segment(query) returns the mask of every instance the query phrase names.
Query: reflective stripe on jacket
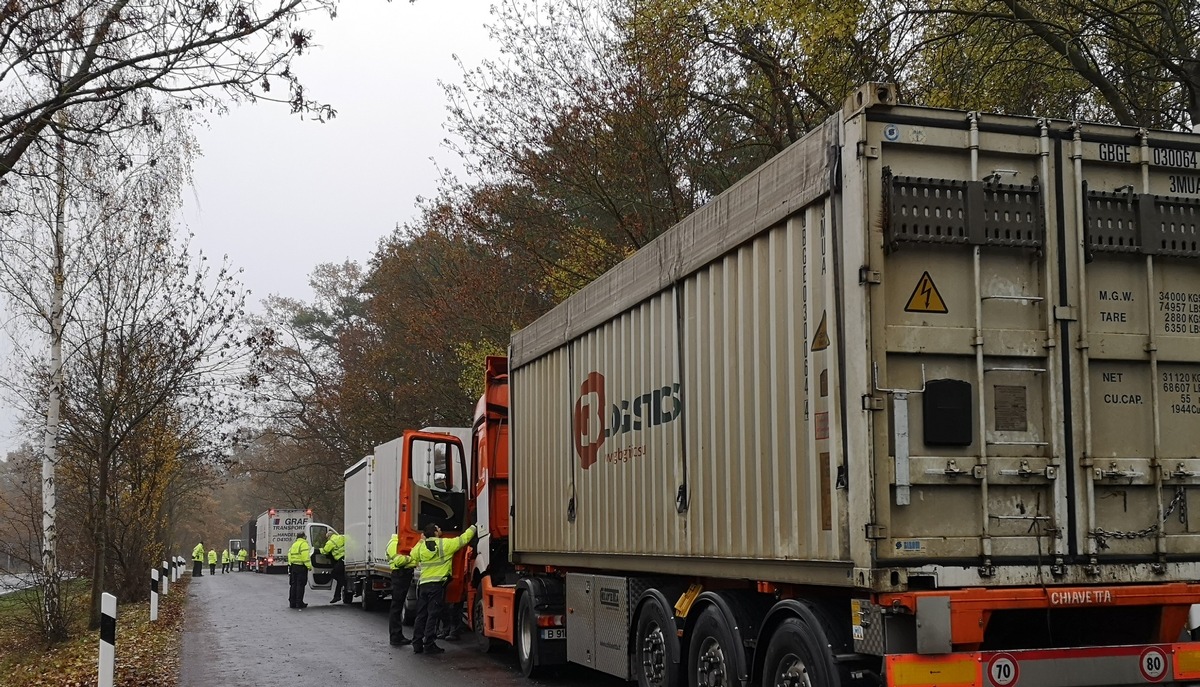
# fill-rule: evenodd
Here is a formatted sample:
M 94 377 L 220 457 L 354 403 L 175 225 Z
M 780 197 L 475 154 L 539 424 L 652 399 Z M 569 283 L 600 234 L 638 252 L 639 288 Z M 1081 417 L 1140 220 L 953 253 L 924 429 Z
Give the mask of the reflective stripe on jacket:
M 194 549 L 192 553 L 193 559 L 194 561 L 203 563 L 205 556 L 205 551 L 202 543 L 199 543 Z
M 310 559 L 311 548 L 307 541 L 303 538 L 298 537 L 294 542 L 291 547 L 288 554 L 288 563 L 294 565 L 304 565 L 309 569 L 313 568 Z
M 452 538 L 427 538 L 413 547 L 409 556 L 421 566 L 420 584 L 433 583 L 439 583 L 449 578 L 452 571 L 453 555 L 475 535 L 475 526 L 471 525 L 462 535 Z

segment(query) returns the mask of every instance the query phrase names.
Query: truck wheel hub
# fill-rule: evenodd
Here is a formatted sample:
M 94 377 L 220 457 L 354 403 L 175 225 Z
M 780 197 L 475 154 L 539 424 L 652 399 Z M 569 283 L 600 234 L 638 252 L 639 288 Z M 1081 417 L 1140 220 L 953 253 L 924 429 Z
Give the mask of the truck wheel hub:
M 789 654 L 781 659 L 775 672 L 776 677 L 774 683 L 776 687 L 811 687 L 811 683 L 804 663 L 799 657 L 793 654 Z
M 661 628 L 656 624 L 652 623 L 642 641 L 642 662 L 643 674 L 648 684 L 658 687 L 665 687 L 666 642 Z
M 697 675 L 699 684 L 705 687 L 729 687 L 731 684 L 726 673 L 726 662 L 723 651 L 719 643 L 714 638 L 705 638 L 698 658 Z

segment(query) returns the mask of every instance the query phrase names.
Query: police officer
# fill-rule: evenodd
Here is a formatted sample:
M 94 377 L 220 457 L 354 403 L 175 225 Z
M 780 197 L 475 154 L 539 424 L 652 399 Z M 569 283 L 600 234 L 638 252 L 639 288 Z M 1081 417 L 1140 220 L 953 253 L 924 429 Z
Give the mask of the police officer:
M 237 554 L 237 560 L 239 567 L 239 572 L 244 571 L 246 566 L 246 562 L 248 558 L 247 548 L 240 548 Z
M 205 556 L 205 550 L 202 540 L 196 546 L 192 552 L 193 560 L 193 577 L 197 577 L 202 576 L 203 567 Z
M 458 537 L 444 539 L 440 537 L 441 529 L 437 524 L 429 524 L 424 529 L 425 539 L 413 547 L 409 555 L 412 560 L 421 567 L 421 574 L 417 590 L 417 606 L 413 642 L 414 653 L 439 654 L 445 650 L 435 643 L 439 620 L 443 614 L 446 584 L 451 575 L 453 554 L 474 537 L 477 528 L 473 525 Z
M 333 578 L 336 582 L 333 597 L 330 603 L 335 603 L 339 601 L 345 584 L 345 565 L 344 561 L 345 549 L 345 536 L 341 534 L 331 534 L 320 551 L 323 554 L 329 556 L 335 561 L 331 573 Z
M 208 551 L 208 561 L 210 569 L 210 575 L 215 575 L 216 571 L 215 568 L 217 561 L 217 554 L 214 548 Z
M 222 570 L 222 574 L 230 573 L 230 566 L 231 558 L 229 550 L 224 549 L 221 555 Z
M 304 601 L 305 589 L 308 581 L 307 572 L 313 568 L 310 558 L 312 550 L 307 541 L 304 532 L 300 531 L 288 552 L 289 588 L 289 608 L 302 609 L 308 606 Z
M 410 556 L 398 552 L 398 534 L 393 534 L 386 549 L 391 569 L 391 603 L 389 613 L 389 638 L 391 646 L 404 646 L 413 642 L 404 636 L 402 623 L 403 611 L 415 569 L 416 563 Z

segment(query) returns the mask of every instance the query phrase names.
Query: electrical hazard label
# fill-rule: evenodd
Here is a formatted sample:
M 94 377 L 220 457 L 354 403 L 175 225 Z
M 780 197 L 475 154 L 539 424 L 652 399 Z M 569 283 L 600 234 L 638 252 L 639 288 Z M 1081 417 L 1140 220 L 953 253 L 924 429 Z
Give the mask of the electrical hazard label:
M 910 297 L 904 310 L 908 312 L 944 314 L 948 313 L 948 309 L 941 295 L 927 270 L 922 275 Z
M 827 330 L 826 314 L 823 310 L 820 322 L 815 333 L 810 350 L 813 352 L 825 350 L 829 347 L 830 341 Z

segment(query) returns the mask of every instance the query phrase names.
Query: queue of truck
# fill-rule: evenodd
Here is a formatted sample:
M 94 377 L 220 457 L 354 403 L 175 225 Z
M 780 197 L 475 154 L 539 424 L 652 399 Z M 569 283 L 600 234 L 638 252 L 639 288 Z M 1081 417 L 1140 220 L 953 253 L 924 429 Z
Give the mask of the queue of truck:
M 891 85 L 869 84 L 850 96 L 841 112 L 628 259 L 513 336 L 508 358 L 490 358 L 470 433 L 414 430 L 382 446 L 346 472 L 347 571 L 354 549 L 354 593 L 369 607 L 387 593 L 381 543 L 398 531 L 402 548 L 416 543 L 425 524 L 436 521 L 448 536 L 480 522 L 479 541 L 458 559 L 446 600 L 461 605 L 481 651 L 511 644 L 527 677 L 571 661 L 646 686 L 750 685 L 1033 686 L 1176 684 L 1200 681 L 1200 644 L 1187 636 L 1189 608 L 1200 602 L 1200 508 L 1187 507 L 1200 486 L 1200 421 L 1200 198 L 1178 192 L 1177 177 L 1197 174 L 1200 135 L 903 106 Z

